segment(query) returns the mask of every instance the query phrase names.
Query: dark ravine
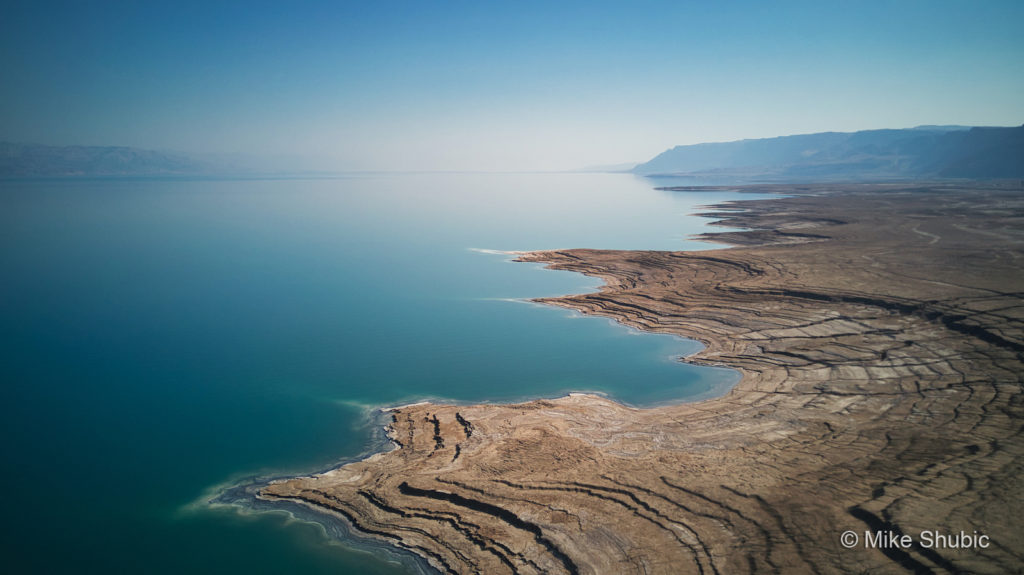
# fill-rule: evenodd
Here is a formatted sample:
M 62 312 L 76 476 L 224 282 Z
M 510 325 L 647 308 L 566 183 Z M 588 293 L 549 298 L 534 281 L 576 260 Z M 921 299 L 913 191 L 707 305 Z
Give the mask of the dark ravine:
M 510 405 L 411 405 L 393 410 L 388 434 L 399 448 L 311 476 L 277 480 L 259 490 L 258 499 L 270 505 L 299 504 L 344 518 L 372 537 L 418 554 L 437 571 L 465 573 L 864 573 L 1013 573 L 1024 567 L 1024 519 L 1014 510 L 1024 499 L 1024 393 L 1024 192 L 1018 182 L 889 185 L 763 186 L 756 189 L 790 196 L 722 207 L 722 224 L 752 230 L 708 236 L 740 247 L 698 253 L 578 250 L 524 254 L 521 259 L 603 278 L 599 293 L 537 300 L 611 318 L 636 328 L 700 339 L 707 347 L 688 361 L 738 368 L 744 377 L 727 395 L 701 402 L 637 410 L 590 394 Z M 924 530 L 986 534 L 992 543 L 984 549 L 934 549 L 916 543 L 899 549 L 844 548 L 839 535 L 886 529 L 916 538 Z

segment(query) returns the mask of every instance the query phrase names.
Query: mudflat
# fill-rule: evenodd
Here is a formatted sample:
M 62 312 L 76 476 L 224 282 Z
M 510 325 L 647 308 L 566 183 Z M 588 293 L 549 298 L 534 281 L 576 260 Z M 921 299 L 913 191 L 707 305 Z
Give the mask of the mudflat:
M 1024 191 L 1019 183 L 940 183 L 779 186 L 751 187 L 788 196 L 712 207 L 723 224 L 751 230 L 706 235 L 734 247 L 698 252 L 565 250 L 524 254 L 521 259 L 599 277 L 607 283 L 596 293 L 537 300 L 615 319 L 632 327 L 700 339 L 707 347 L 686 361 L 734 367 L 744 376 L 724 397 L 639 410 L 590 394 L 510 405 L 414 405 L 391 410 L 388 433 L 396 448 L 315 476 L 279 480 L 261 489 L 261 499 L 287 501 L 344 518 L 360 531 L 418 554 L 440 571 L 463 573 L 704 573 L 1019 572 L 1024 562 L 1024 439 L 1024 298 Z

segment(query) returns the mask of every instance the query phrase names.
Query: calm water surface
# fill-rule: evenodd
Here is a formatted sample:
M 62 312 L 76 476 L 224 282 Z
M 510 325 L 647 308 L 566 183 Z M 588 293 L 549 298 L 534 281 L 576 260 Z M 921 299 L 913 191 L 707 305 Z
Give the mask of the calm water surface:
M 370 439 L 368 414 L 373 407 L 429 398 L 497 402 L 593 390 L 637 406 L 719 393 L 736 379 L 732 371 L 678 365 L 675 358 L 698 350 L 696 342 L 632 331 L 607 320 L 517 301 L 523 298 L 591 291 L 598 281 L 529 264 L 515 264 L 489 251 L 567 248 L 704 249 L 709 245 L 687 240 L 708 221 L 690 216 L 697 206 L 742 197 L 735 193 L 672 193 L 652 189 L 670 183 L 619 175 L 428 174 L 268 180 L 101 179 L 0 181 L 0 380 L 0 431 L 3 435 L 5 514 L 2 545 L 6 572 L 283 573 L 398 573 L 402 567 L 373 554 L 326 542 L 317 527 L 274 514 L 245 515 L 193 504 L 218 486 L 255 474 L 309 472 L 362 452 Z

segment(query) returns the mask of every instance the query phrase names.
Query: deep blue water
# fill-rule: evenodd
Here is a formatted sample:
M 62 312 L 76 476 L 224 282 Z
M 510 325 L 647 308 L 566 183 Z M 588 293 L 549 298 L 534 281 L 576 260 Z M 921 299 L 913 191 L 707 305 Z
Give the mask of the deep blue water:
M 108 179 L 0 181 L 0 403 L 5 521 L 1 546 L 6 572 L 291 573 L 394 573 L 402 568 L 373 554 L 326 542 L 317 527 L 273 514 L 244 515 L 194 504 L 219 486 L 253 474 L 310 472 L 364 451 L 370 438 L 368 413 L 372 407 L 433 398 L 461 401 L 505 401 L 593 390 L 638 405 L 717 394 L 735 380 L 735 372 L 682 365 L 674 359 L 699 349 L 695 342 L 633 331 L 606 320 L 515 300 L 593 290 L 596 280 L 509 261 L 508 256 L 480 251 L 563 248 L 702 249 L 710 246 L 685 239 L 708 221 L 688 215 L 702 205 L 742 197 L 735 193 L 672 193 L 652 189 L 670 182 L 607 174 L 429 174 L 262 180 Z

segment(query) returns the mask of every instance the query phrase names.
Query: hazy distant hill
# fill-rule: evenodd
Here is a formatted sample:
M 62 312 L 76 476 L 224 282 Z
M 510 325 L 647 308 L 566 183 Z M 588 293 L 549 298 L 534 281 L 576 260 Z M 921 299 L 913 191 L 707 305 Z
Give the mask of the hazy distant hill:
M 208 172 L 211 168 L 209 164 L 183 156 L 129 147 L 87 146 L 50 146 L 26 144 L 0 143 L 0 176 L 54 176 L 192 174 Z
M 1024 177 L 1024 126 L 1007 128 L 998 127 L 922 126 L 909 129 L 875 130 L 847 133 L 831 132 L 732 142 L 677 146 L 634 168 L 633 172 L 642 175 L 711 173 L 806 179 L 869 179 L 891 177 L 961 177 L 986 178 Z

